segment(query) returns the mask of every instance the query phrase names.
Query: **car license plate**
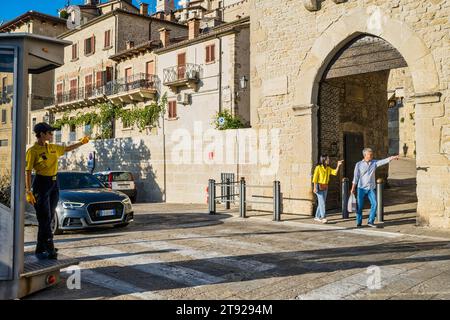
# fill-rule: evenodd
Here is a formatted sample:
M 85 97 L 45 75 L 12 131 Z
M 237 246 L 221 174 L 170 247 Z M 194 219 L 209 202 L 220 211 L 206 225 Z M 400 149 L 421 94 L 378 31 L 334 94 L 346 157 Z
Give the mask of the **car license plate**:
M 120 190 L 125 190 L 132 189 L 130 185 L 131 184 L 117 184 L 115 189 Z
M 115 210 L 113 209 L 109 210 L 98 210 L 97 212 L 97 216 L 101 217 L 110 216 L 114 216 L 115 214 Z

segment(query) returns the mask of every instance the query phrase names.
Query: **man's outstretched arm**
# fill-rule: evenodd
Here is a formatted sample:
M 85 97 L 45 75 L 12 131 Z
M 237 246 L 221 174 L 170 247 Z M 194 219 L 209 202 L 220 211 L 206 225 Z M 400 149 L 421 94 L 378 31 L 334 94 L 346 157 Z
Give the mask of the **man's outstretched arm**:
M 395 155 L 397 156 L 393 156 L 380 160 L 376 161 L 376 167 L 379 167 L 387 164 L 391 161 L 395 159 L 396 160 L 400 159 L 399 158 L 399 155 Z

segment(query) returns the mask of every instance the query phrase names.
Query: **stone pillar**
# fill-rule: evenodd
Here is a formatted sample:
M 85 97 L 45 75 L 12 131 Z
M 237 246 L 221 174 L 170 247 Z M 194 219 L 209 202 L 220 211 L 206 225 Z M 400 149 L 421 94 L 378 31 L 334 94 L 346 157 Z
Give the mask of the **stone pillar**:
M 448 138 L 450 135 L 450 119 L 445 116 L 444 104 L 441 100 L 441 94 L 438 92 L 427 92 L 414 95 L 416 124 L 416 146 L 417 154 L 416 158 L 417 174 L 417 195 L 418 199 L 417 218 L 418 225 L 429 226 L 435 228 L 450 228 L 450 154 L 448 148 Z
M 291 179 L 289 188 L 291 193 L 290 197 L 299 200 L 287 201 L 286 205 L 291 212 L 309 215 L 313 213 L 315 199 L 312 191 L 311 174 L 315 163 L 318 157 L 318 114 L 319 106 L 315 104 L 309 104 L 307 105 L 296 105 L 292 107 L 293 113 L 293 117 L 292 121 L 293 125 L 296 129 L 296 135 L 290 140 L 291 146 L 291 151 L 288 158 L 290 170 L 289 175 Z M 284 191 L 287 187 L 281 188 Z

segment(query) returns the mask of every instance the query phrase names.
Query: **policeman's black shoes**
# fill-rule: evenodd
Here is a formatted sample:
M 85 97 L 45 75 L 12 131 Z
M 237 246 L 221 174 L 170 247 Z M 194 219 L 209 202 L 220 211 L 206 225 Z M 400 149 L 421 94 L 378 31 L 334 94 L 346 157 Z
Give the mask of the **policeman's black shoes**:
M 49 242 L 45 245 L 37 244 L 36 249 L 35 253 L 34 253 L 39 260 L 54 260 L 58 259 L 58 251 L 59 250 L 54 247 L 53 242 Z
M 38 259 L 41 260 L 57 260 L 57 253 L 55 252 L 51 252 L 43 251 L 45 252 L 37 253 L 35 254 Z

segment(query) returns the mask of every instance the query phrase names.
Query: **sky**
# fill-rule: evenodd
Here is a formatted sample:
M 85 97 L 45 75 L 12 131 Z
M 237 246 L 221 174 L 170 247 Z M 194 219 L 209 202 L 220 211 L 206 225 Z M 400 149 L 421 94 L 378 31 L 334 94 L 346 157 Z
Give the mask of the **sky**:
M 57 10 L 65 6 L 68 0 L 1 0 L 0 11 L 0 22 L 6 23 L 7 21 L 11 20 L 20 15 L 30 10 L 38 11 L 52 15 L 57 15 Z M 156 0 L 146 0 L 142 1 L 149 4 L 149 10 L 154 12 L 156 4 Z M 84 3 L 84 0 L 70 0 L 70 4 L 75 5 Z M 133 0 L 133 5 L 139 6 L 139 0 Z M 178 0 L 174 1 L 178 4 Z M 106 0 L 102 1 L 106 3 Z

